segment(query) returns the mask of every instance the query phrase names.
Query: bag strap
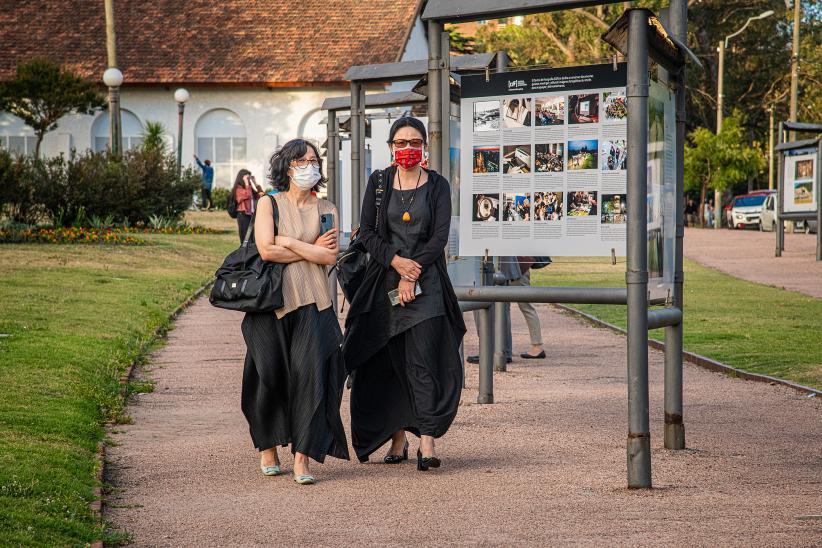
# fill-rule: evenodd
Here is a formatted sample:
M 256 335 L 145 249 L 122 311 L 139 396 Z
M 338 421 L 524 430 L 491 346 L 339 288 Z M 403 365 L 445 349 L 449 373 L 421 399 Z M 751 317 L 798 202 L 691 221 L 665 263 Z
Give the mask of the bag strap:
M 273 195 L 267 195 L 271 200 L 273 210 L 274 224 L 274 230 L 275 238 L 278 233 L 277 227 L 279 220 L 279 215 L 278 206 L 275 199 Z M 256 210 L 250 222 L 248 227 L 241 247 L 247 247 L 254 227 L 254 222 L 256 218 Z
M 378 170 L 378 185 L 375 191 L 376 220 L 375 225 L 377 229 L 379 229 L 380 217 L 380 211 L 385 190 L 384 175 L 385 170 Z

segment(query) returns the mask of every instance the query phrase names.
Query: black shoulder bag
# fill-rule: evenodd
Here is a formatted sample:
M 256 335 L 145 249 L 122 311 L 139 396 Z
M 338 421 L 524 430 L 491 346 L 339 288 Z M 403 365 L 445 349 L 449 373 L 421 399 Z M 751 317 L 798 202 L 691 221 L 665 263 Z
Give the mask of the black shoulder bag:
M 346 300 L 350 303 L 362 283 L 370 256 L 359 236 L 359 227 L 352 232 L 348 249 L 339 255 L 336 264 L 338 280 Z M 385 189 L 384 182 L 384 170 L 379 170 L 378 175 L 378 185 L 375 191 L 376 219 L 376 227 L 379 228 L 380 209 Z
M 217 307 L 249 313 L 271 312 L 284 306 L 282 290 L 282 281 L 285 264 L 264 261 L 260 256 L 255 242 L 251 241 L 256 214 L 251 220 L 243 242 L 240 248 L 229 254 L 215 274 L 216 280 L 210 295 L 210 303 Z M 277 233 L 278 207 L 273 196 L 270 196 L 273 209 L 275 237 Z

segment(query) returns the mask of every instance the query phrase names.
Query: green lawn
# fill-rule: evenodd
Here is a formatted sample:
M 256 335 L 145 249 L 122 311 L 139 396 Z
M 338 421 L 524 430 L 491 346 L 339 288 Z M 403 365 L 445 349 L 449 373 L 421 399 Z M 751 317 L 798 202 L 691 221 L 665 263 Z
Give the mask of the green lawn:
M 168 314 L 208 280 L 225 255 L 238 244 L 234 231 L 220 235 L 148 236 L 156 245 L 141 247 L 112 247 L 93 245 L 0 245 L 0 364 L 0 545 L 81 545 L 100 538 L 101 532 L 89 509 L 95 483 L 97 445 L 104 435 L 104 421 L 124 420 L 118 379 L 128 364 L 141 358 L 155 343 L 152 332 L 167 325 Z M 194 222 L 229 229 L 233 226 L 225 213 L 199 214 Z
M 742 280 L 685 260 L 684 345 L 685 349 L 738 368 L 794 381 L 811 387 L 822 388 L 822 330 L 819 325 L 822 314 L 822 300 L 797 293 Z M 533 274 L 532 285 L 624 287 L 625 264 L 610 265 L 610 259 L 590 258 L 559 258 L 554 264 Z M 626 306 L 573 305 L 578 309 L 622 328 L 626 327 Z M 649 332 L 652 338 L 664 340 L 664 329 Z

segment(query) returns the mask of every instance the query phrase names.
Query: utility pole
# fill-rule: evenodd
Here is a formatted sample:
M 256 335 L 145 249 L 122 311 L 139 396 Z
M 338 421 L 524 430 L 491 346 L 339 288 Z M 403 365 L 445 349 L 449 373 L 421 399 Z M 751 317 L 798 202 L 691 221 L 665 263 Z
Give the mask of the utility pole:
M 775 105 L 773 102 L 768 109 L 769 115 L 769 137 L 768 160 L 769 167 L 768 168 L 768 186 L 769 190 L 773 190 L 774 186 L 774 156 L 773 152 L 774 144 L 774 131 Z
M 794 122 L 797 121 L 798 99 L 798 82 L 800 54 L 800 28 L 801 0 L 794 0 L 794 19 L 792 48 L 791 67 L 791 87 L 789 119 Z M 790 136 L 790 140 L 795 140 L 795 132 L 791 132 Z
M 718 76 L 716 126 L 716 131 L 717 135 L 721 134 L 723 119 L 724 93 L 724 70 L 726 39 L 720 39 L 718 49 L 719 55 Z M 714 209 L 713 228 L 717 229 L 721 228 L 723 211 L 721 201 L 721 192 L 718 190 L 714 190 Z

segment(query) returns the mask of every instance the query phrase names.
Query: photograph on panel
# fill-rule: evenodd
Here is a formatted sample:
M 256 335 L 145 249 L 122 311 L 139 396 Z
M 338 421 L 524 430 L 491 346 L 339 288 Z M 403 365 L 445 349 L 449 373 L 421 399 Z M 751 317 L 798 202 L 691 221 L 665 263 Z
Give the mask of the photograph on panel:
M 480 193 L 473 195 L 473 212 L 472 221 L 477 222 L 491 222 L 499 220 L 499 193 L 491 194 Z
M 503 128 L 509 129 L 527 127 L 531 127 L 531 115 L 532 99 L 523 97 L 511 97 L 503 100 Z
M 499 130 L 500 126 L 500 101 L 478 101 L 474 103 L 473 120 L 473 128 L 474 132 L 492 131 Z
M 618 171 L 627 169 L 627 147 L 626 140 L 604 140 L 600 149 L 601 167 L 601 171 Z
M 535 101 L 535 108 L 536 126 L 543 126 L 562 125 L 565 121 L 565 96 L 549 96 L 547 97 L 538 97 Z
M 588 139 L 586 140 L 575 140 L 569 141 L 567 149 L 568 153 L 568 170 L 576 170 L 597 169 L 598 165 L 598 140 L 594 139 Z
M 545 144 L 535 144 L 535 172 L 562 172 L 564 169 L 564 143 L 545 143 Z
M 505 145 L 503 148 L 503 173 L 510 174 L 525 174 L 531 172 L 531 144 L 523 144 L 521 145 Z
M 568 97 L 568 102 L 569 124 L 576 124 L 599 123 L 599 93 L 588 94 L 572 95 Z
M 595 216 L 598 214 L 597 191 L 568 191 L 568 217 L 584 217 Z
M 504 198 L 503 221 L 531 221 L 530 194 L 526 193 L 512 194 L 505 193 Z
M 627 222 L 626 209 L 626 194 L 601 194 L 601 223 L 606 224 L 623 224 Z
M 535 192 L 533 201 L 534 213 L 533 218 L 537 221 L 560 221 L 563 217 L 563 192 Z
M 500 169 L 500 146 L 473 146 L 473 173 L 477 174 L 494 173 L 499 173 Z
M 605 121 L 624 120 L 627 116 L 627 98 L 625 88 L 614 92 L 603 92 L 603 98 L 604 107 L 603 109 Z

